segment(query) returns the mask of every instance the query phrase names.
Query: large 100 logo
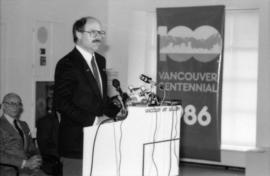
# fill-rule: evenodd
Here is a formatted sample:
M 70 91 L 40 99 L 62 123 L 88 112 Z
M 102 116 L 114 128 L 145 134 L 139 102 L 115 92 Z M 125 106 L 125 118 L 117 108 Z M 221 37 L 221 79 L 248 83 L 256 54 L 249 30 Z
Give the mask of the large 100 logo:
M 168 32 L 166 26 L 158 26 L 158 33 L 160 37 L 159 45 L 160 61 L 166 61 L 168 56 L 173 60 L 177 62 L 182 62 L 187 60 L 192 57 L 200 62 L 207 62 L 211 61 L 221 54 L 222 48 L 222 38 L 220 34 L 216 29 L 211 26 L 204 25 L 197 28 L 193 31 L 189 28 L 185 26 L 177 26 L 173 28 Z

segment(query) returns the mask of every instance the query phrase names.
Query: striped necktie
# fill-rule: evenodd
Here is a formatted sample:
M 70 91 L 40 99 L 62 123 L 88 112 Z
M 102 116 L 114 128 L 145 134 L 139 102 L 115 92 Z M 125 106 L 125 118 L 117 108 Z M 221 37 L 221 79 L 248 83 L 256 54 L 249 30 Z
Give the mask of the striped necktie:
M 17 120 L 14 120 L 13 122 L 16 129 L 19 133 L 23 141 L 24 144 L 24 134 L 22 130 L 19 125 Z
M 100 80 L 101 82 L 99 71 L 98 73 L 98 68 L 96 63 L 94 53 L 93 56 L 91 60 L 92 71 L 94 76 L 99 88 L 101 95 L 102 95 L 102 86 Z

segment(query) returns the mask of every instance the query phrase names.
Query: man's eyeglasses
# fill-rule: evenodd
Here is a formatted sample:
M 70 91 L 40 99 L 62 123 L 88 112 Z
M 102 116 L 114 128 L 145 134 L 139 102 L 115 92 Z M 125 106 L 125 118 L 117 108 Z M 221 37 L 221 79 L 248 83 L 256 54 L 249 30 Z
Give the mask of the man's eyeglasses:
M 20 101 L 19 103 L 13 102 L 2 102 L 5 104 L 15 107 L 15 106 L 18 107 L 22 107 L 23 105 Z
M 79 32 L 83 32 L 87 33 L 92 37 L 97 37 L 98 35 L 102 37 L 104 37 L 106 34 L 106 32 L 102 30 L 101 31 L 97 30 L 93 30 L 89 31 L 80 30 Z

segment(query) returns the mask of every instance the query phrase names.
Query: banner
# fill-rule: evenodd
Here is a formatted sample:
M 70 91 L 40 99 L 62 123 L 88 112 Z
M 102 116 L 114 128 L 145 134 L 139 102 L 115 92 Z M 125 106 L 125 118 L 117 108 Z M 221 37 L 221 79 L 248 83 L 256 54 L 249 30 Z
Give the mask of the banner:
M 168 8 L 157 8 L 157 43 L 158 47 L 157 54 L 157 78 L 158 86 L 157 93 L 160 98 L 167 100 L 181 100 L 184 112 L 181 125 L 181 157 L 187 158 L 208 160 L 215 161 L 220 161 L 221 127 L 221 106 L 222 84 L 223 51 L 224 29 L 224 6 L 204 6 L 200 7 Z

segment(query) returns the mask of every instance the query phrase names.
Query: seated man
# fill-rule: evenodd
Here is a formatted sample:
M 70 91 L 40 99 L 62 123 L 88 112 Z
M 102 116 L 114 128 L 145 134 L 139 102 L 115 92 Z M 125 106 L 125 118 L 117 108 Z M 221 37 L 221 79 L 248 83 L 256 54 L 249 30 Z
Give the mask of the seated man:
M 13 93 L 8 93 L 10 94 L 5 95 L 2 102 L 2 106 L 3 114 L 0 118 L 0 163 L 12 165 L 16 166 L 19 170 L 20 176 L 41 176 L 46 175 L 39 168 L 42 162 L 39 152 L 34 143 L 31 135 L 30 130 L 26 122 L 19 120 L 20 115 L 23 111 L 21 98 L 17 94 Z M 7 176 L 11 176 L 16 175 L 16 170 L 13 168 L 0 165 L 0 175 Z

